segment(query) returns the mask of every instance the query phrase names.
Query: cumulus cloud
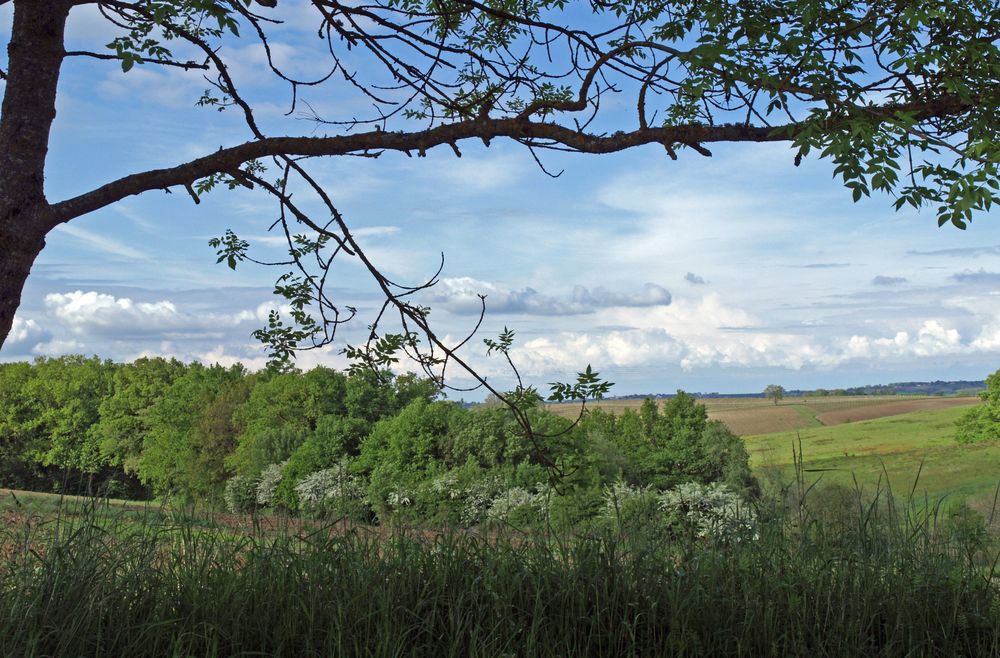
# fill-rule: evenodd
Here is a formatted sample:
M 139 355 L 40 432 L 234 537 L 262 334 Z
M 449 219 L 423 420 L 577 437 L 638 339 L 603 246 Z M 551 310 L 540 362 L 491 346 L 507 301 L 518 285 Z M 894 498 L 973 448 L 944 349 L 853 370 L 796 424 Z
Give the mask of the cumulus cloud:
M 244 310 L 229 314 L 182 311 L 173 301 L 138 302 L 131 299 L 98 292 L 77 290 L 65 293 L 49 293 L 44 300 L 46 311 L 53 319 L 76 335 L 110 335 L 118 337 L 185 334 L 212 335 L 247 322 L 261 323 L 266 321 L 270 311 L 277 310 L 287 314 L 289 308 L 279 306 L 272 302 L 261 304 L 253 310 Z
M 692 272 L 687 272 L 684 278 L 687 282 L 693 285 L 703 285 L 707 283 L 705 279 L 699 275 Z
M 15 317 L 10 331 L 4 345 L 9 346 L 24 344 L 32 344 L 45 339 L 48 337 L 48 332 L 44 331 L 40 325 L 33 319 L 23 320 L 19 317 Z
M 74 340 L 53 339 L 36 345 L 31 350 L 33 354 L 44 356 L 52 356 L 75 353 L 82 353 L 84 350 L 84 345 L 78 341 Z
M 908 282 L 908 279 L 901 277 L 897 277 L 878 275 L 871 280 L 872 285 L 881 286 L 894 286 L 904 284 Z
M 902 357 L 924 357 L 958 353 L 967 349 L 962 342 L 960 334 L 956 329 L 946 327 L 936 320 L 928 320 L 922 324 L 915 334 L 905 331 L 899 331 L 891 338 L 886 337 L 876 338 L 855 335 L 848 339 L 843 352 L 844 359 L 858 358 L 863 359 L 886 359 Z
M 533 376 L 571 372 L 590 362 L 600 368 L 680 368 L 687 371 L 710 368 L 782 368 L 792 370 L 807 368 L 827 370 L 851 363 L 906 363 L 918 359 L 938 357 L 975 358 L 978 353 L 1000 350 L 1000 309 L 980 314 L 981 329 L 977 337 L 975 325 L 966 334 L 942 319 L 927 319 L 909 323 L 904 329 L 887 333 L 818 335 L 770 328 L 742 309 L 726 303 L 715 292 L 699 299 L 679 298 L 669 306 L 638 312 L 624 307 L 599 311 L 598 319 L 604 322 L 605 329 L 556 332 L 529 340 L 514 348 L 517 363 Z
M 162 331 L 174 328 L 183 323 L 184 318 L 173 303 L 165 300 L 152 303 L 136 302 L 128 298 L 116 298 L 115 296 L 91 291 L 86 292 L 78 290 L 66 293 L 50 293 L 45 298 L 45 305 L 48 312 L 61 323 L 77 332 L 86 330 L 145 331 Z
M 587 363 L 600 364 L 600 367 L 679 366 L 686 371 L 713 366 L 746 367 L 779 367 L 799 369 L 805 366 L 830 366 L 837 362 L 836 356 L 802 336 L 770 333 L 719 332 L 707 337 L 676 335 L 665 329 L 632 329 L 603 332 L 566 332 L 530 340 L 515 351 L 516 360 L 525 372 L 535 375 L 578 369 Z
M 604 308 L 644 308 L 669 305 L 672 300 L 670 292 L 661 286 L 650 283 L 645 284 L 639 291 L 633 292 L 612 291 L 602 287 L 588 288 L 575 285 L 570 299 L 566 300 L 547 295 L 527 286 L 519 290 L 510 290 L 493 283 L 478 280 L 468 277 L 442 279 L 433 290 L 429 300 L 430 306 L 442 308 L 456 314 L 478 313 L 482 307 L 480 295 L 486 296 L 487 307 L 490 312 L 550 316 L 588 314 Z

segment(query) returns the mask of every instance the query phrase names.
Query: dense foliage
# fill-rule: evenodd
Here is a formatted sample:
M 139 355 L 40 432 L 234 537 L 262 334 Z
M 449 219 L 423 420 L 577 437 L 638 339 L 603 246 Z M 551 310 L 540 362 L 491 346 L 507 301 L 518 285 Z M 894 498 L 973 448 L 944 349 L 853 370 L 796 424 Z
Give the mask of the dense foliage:
M 984 403 L 971 409 L 958 421 L 957 440 L 962 443 L 972 443 L 986 441 L 995 441 L 1000 439 L 1000 369 L 986 379 L 986 390 L 979 394 Z
M 543 520 L 566 525 L 599 513 L 611 491 L 650 491 L 651 497 L 688 483 L 721 485 L 730 495 L 752 497 L 757 491 L 743 443 L 721 423 L 709 421 L 704 407 L 682 392 L 662 405 L 648 399 L 638 411 L 615 415 L 593 410 L 575 425 L 538 407 L 528 411 L 543 444 L 527 439 L 507 405 L 485 404 L 470 408 L 444 399 L 428 379 L 362 370 L 346 374 L 327 368 L 299 371 L 249 373 L 241 367 L 205 366 L 152 357 L 124 364 L 72 356 L 0 365 L 0 484 L 7 487 L 135 497 L 167 497 L 225 507 L 235 512 L 275 509 L 305 515 L 380 520 L 393 516 L 438 524 L 470 526 L 492 521 Z

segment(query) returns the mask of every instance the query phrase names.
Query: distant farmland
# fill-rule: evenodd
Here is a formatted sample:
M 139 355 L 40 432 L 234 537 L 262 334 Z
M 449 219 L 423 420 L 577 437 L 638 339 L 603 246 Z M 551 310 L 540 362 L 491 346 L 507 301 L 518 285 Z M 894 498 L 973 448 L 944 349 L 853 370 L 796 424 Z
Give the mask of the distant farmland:
M 755 435 L 835 425 L 929 410 L 936 410 L 978 404 L 979 397 L 891 396 L 843 396 L 787 398 L 775 406 L 772 401 L 762 398 L 705 398 L 698 401 L 706 406 L 710 418 L 724 422 L 734 433 L 741 435 Z M 620 413 L 627 409 L 638 410 L 642 400 L 609 400 L 587 405 L 614 413 Z M 570 417 L 575 416 L 579 409 L 577 405 L 555 404 L 548 407 L 554 413 Z

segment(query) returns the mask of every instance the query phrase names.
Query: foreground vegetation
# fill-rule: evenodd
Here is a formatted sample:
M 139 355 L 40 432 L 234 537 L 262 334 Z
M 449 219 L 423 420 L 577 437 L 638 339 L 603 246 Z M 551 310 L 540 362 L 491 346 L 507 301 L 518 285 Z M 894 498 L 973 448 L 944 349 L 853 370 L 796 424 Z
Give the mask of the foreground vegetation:
M 801 477 L 783 505 L 775 499 L 746 510 L 739 532 L 711 526 L 703 533 L 667 525 L 642 512 L 641 499 L 633 497 L 610 525 L 588 525 L 569 535 L 538 526 L 529 534 L 501 525 L 484 534 L 467 532 L 417 533 L 399 528 L 288 525 L 268 532 L 252 519 L 247 529 L 208 525 L 167 513 L 145 514 L 96 505 L 44 509 L 27 503 L 7 509 L 0 565 L 0 652 L 8 656 L 190 656 L 270 655 L 279 656 L 527 656 L 996 655 L 1000 648 L 1000 609 L 994 569 L 996 548 L 973 513 L 897 506 L 882 493 L 813 508 Z

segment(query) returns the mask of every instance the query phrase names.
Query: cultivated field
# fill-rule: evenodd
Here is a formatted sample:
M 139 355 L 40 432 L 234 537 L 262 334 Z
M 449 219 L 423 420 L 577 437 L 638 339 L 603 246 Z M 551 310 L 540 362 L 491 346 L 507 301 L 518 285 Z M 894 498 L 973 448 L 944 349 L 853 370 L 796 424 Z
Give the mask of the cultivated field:
M 1000 477 L 1000 442 L 966 445 L 955 443 L 955 422 L 965 412 L 964 408 L 955 407 L 947 409 L 935 409 L 829 427 L 819 427 L 795 431 L 745 437 L 754 470 L 762 477 L 791 482 L 794 477 L 793 450 L 801 445 L 806 481 L 836 482 L 854 488 L 856 482 L 868 491 L 888 482 L 895 494 L 905 496 L 913 490 L 918 496 L 965 498 L 980 511 L 989 514 Z
M 744 436 L 806 429 L 911 413 L 917 411 L 962 407 L 979 403 L 979 397 L 897 396 L 831 396 L 827 397 L 786 398 L 777 405 L 765 398 L 705 398 L 698 401 L 706 406 L 710 419 L 723 421 L 734 433 Z M 627 409 L 638 410 L 642 400 L 610 400 L 587 405 L 614 413 L 620 413 Z M 571 417 L 578 413 L 578 405 L 553 404 L 548 408 L 555 413 Z

